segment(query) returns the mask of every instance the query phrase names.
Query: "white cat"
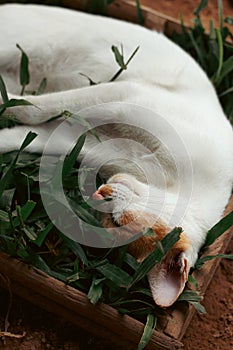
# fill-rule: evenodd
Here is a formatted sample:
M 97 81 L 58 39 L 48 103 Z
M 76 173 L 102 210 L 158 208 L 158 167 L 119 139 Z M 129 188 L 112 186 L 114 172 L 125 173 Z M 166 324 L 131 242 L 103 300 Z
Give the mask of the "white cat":
M 206 75 L 192 58 L 162 34 L 148 30 L 140 26 L 108 18 L 104 18 L 60 8 L 31 5 L 13 5 L 0 6 L 0 41 L 1 45 L 0 64 L 0 73 L 6 83 L 10 98 L 19 98 L 20 88 L 18 84 L 20 52 L 16 47 L 17 43 L 24 49 L 30 59 L 31 82 L 27 89 L 31 91 L 36 90 L 42 78 L 47 77 L 46 93 L 39 96 L 31 95 L 24 97 L 36 106 L 15 107 L 11 109 L 23 126 L 0 130 L 0 153 L 18 149 L 27 133 L 31 130 L 39 135 L 26 150 L 31 152 L 62 153 L 70 148 L 70 144 L 80 127 L 76 122 L 69 128 L 69 120 L 57 120 L 45 123 L 49 119 L 65 110 L 82 115 L 91 124 L 96 126 L 101 139 L 105 142 L 99 151 L 90 135 L 80 156 L 94 166 L 102 165 L 102 175 L 111 178 L 94 193 L 94 199 L 113 198 L 107 205 L 112 214 L 103 215 L 104 227 L 122 228 L 123 235 L 132 235 L 152 226 L 157 239 L 162 239 L 173 226 L 181 226 L 184 231 L 180 240 L 163 260 L 151 270 L 148 276 L 155 303 L 164 306 L 170 306 L 183 290 L 190 267 L 194 265 L 200 248 L 210 227 L 220 219 L 231 192 L 233 176 L 233 135 L 231 126 L 225 117 L 213 87 Z M 111 50 L 111 45 L 122 45 L 127 59 L 138 45 L 139 50 L 125 71 L 114 82 L 109 82 L 118 68 Z M 154 237 L 144 236 L 130 245 L 131 252 L 141 261 L 154 249 Z M 51 134 L 62 123 L 66 126 L 51 139 Z M 89 80 L 84 75 L 101 84 L 90 86 Z M 49 141 L 44 151 L 45 144 Z

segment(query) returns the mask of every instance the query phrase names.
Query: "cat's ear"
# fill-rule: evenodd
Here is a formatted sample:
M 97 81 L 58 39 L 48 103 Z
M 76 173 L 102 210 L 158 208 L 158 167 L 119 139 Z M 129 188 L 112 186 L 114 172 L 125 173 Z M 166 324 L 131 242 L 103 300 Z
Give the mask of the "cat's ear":
M 163 307 L 168 307 L 172 305 L 177 299 L 182 292 L 188 279 L 189 267 L 188 261 L 183 252 L 177 251 L 177 249 L 173 249 L 165 256 L 164 256 L 160 263 L 156 264 L 148 274 L 148 278 L 153 298 L 156 304 Z

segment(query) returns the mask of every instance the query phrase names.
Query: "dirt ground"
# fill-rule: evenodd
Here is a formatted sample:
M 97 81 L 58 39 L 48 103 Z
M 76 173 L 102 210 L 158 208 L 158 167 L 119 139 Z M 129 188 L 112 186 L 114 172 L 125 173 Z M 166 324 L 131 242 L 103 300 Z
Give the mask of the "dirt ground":
M 22 339 L 15 339 L 10 337 L 0 341 L 0 350 L 94 350 L 127 350 L 121 349 L 116 345 L 96 338 L 80 329 L 76 328 L 62 319 L 52 315 L 34 306 L 19 298 L 14 296 L 9 317 L 9 331 L 15 334 L 21 334 L 26 333 Z M 183 340 L 185 350 L 233 350 L 233 261 L 223 259 L 206 293 L 203 304 L 207 311 L 206 315 L 195 315 L 189 327 Z M 4 323 L 10 296 L 4 291 L 0 289 L 0 330 L 4 330 Z M 233 240 L 226 252 L 233 254 Z
M 13 296 L 12 305 L 10 309 L 8 331 L 17 334 L 26 334 L 20 339 L 9 337 L 0 340 L 0 350 L 87 350 L 91 349 L 100 350 L 106 350 L 110 348 L 120 350 L 117 346 L 92 336 L 69 324 L 64 320 L 49 314 L 17 297 Z M 214 349 L 223 350 L 233 349 L 233 261 L 223 260 L 220 265 L 206 293 L 204 301 L 204 305 L 207 311 L 207 315 L 195 315 L 189 327 L 183 340 L 185 350 L 210 350 Z M 193 17 L 193 9 L 196 8 L 199 1 L 185 0 L 165 0 L 161 1 L 141 0 L 142 4 L 149 5 L 155 9 L 168 15 L 178 18 L 180 10 L 187 22 Z M 0 289 L 0 331 L 4 329 L 4 324 L 9 303 L 9 295 L 4 291 Z M 211 0 L 208 7 L 203 14 L 203 22 L 207 24 L 211 17 L 217 20 L 217 0 Z M 224 14 L 233 16 L 233 0 L 224 0 Z M 228 253 L 233 253 L 233 241 L 228 249 Z

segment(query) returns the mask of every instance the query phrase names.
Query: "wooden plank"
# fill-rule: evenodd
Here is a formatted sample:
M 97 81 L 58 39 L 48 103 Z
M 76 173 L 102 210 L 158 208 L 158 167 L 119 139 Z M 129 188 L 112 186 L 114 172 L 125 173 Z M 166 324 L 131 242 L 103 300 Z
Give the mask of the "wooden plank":
M 65 284 L 26 264 L 3 253 L 0 253 L 0 272 L 10 283 L 12 292 L 40 306 L 49 311 L 64 317 L 69 321 L 97 335 L 105 338 L 109 338 L 114 342 L 128 349 L 132 348 L 134 349 L 140 340 L 144 327 L 142 323 L 126 315 L 122 316 L 113 308 L 105 304 L 101 303 L 95 306 L 91 304 L 85 294 Z M 154 331 L 150 342 L 146 349 L 151 350 L 177 350 L 182 348 L 182 343 L 165 335 L 159 331 Z
M 144 25 L 148 28 L 164 32 L 168 36 L 172 34 L 174 30 L 180 33 L 181 29 L 180 22 L 177 20 L 169 16 L 167 16 L 157 11 L 145 6 L 141 6 L 142 13 L 144 20 Z M 116 0 L 106 8 L 106 14 L 112 17 L 119 18 L 123 20 L 128 21 L 135 23 L 138 23 L 138 16 L 136 4 L 136 1 L 122 0 Z M 85 10 L 87 7 L 83 6 L 83 0 L 63 0 L 62 5 L 69 8 L 81 10 Z
M 164 333 L 176 339 L 181 340 L 185 333 L 195 312 L 194 307 L 185 303 L 180 303 L 176 305 L 176 306 L 171 315 L 171 317 L 168 321 L 167 325 L 164 330 Z M 197 280 L 200 293 L 204 295 L 220 262 L 220 259 L 214 259 L 205 263 L 201 270 L 195 270 L 193 274 L 194 278 Z M 214 255 L 225 252 L 230 242 L 233 237 L 233 228 L 230 228 L 210 246 L 202 256 L 203 257 L 207 255 Z M 224 216 L 231 212 L 233 209 L 233 195 L 224 213 Z

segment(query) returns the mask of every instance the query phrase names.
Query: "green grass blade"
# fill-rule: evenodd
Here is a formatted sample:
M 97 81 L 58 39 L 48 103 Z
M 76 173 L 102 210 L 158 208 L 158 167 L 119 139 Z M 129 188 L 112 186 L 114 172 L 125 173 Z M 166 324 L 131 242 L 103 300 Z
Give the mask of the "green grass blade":
M 156 248 L 152 253 L 150 253 L 148 257 L 142 262 L 137 270 L 134 275 L 130 286 L 131 286 L 146 276 L 147 273 L 153 268 L 156 263 L 159 263 L 162 258 L 172 247 L 175 243 L 179 240 L 182 229 L 180 228 L 174 228 L 171 232 L 166 235 L 161 241 L 161 242 L 163 249 L 163 253 L 160 248 Z
M 26 148 L 34 139 L 37 135 L 37 134 L 30 132 L 29 132 L 23 142 L 19 150 L 16 154 L 16 155 L 13 159 L 6 172 L 0 180 L 0 199 L 2 196 L 4 191 L 12 176 L 12 173 L 16 165 L 20 152 Z
M 209 246 L 219 237 L 227 230 L 233 225 L 233 211 L 230 213 L 219 221 L 219 222 L 210 229 L 207 234 L 206 239 L 204 246 L 205 247 Z
M 36 238 L 37 237 L 35 232 L 34 232 L 33 228 L 29 227 L 25 227 L 27 226 L 23 227 L 22 226 L 21 231 L 32 241 L 34 241 Z
M 207 6 L 208 2 L 208 0 L 202 0 L 197 8 L 197 9 L 194 10 L 194 14 L 195 16 L 199 16 L 200 12 Z
M 62 234 L 63 233 L 58 232 L 58 234 L 62 239 L 65 243 L 68 248 L 74 253 L 76 257 L 79 257 L 82 262 L 85 266 L 89 266 L 89 262 L 87 258 L 86 254 L 84 250 L 80 244 L 74 241 Z
M 145 326 L 144 329 L 142 336 L 138 345 L 137 350 L 143 350 L 149 342 L 154 330 L 156 326 L 157 320 L 156 316 L 153 314 L 149 314 L 147 317 L 147 321 Z
M 12 174 L 12 172 L 15 166 L 15 161 L 13 161 L 9 167 L 6 172 L 2 177 L 0 180 L 0 199 L 2 196 L 4 191 L 8 184 L 11 180 Z
M 133 52 L 129 58 L 126 63 L 126 66 L 128 66 L 128 65 L 133 58 L 136 54 L 138 51 L 140 47 L 141 46 L 137 46 L 135 50 Z
M 221 97 L 228 94 L 233 92 L 233 87 L 232 87 L 228 89 L 223 92 L 219 95 Z
M 217 37 L 219 49 L 219 62 L 217 71 L 212 79 L 215 84 L 217 84 L 219 83 L 220 75 L 222 70 L 223 62 L 223 52 L 224 54 L 223 46 L 223 42 L 221 33 L 217 28 L 216 30 L 215 28 Z
M 78 74 L 86 78 L 89 82 L 90 86 L 98 85 L 99 83 L 93 81 L 90 77 L 83 73 L 80 73 Z
M 199 314 L 203 315 L 206 314 L 206 310 L 204 306 L 200 303 L 196 301 L 190 301 L 190 305 L 191 303 L 195 308 Z
M 77 114 L 73 114 L 67 111 L 65 111 L 62 115 L 62 117 L 68 118 L 72 118 L 78 122 L 79 124 L 85 128 L 85 131 L 87 131 L 91 133 L 96 139 L 98 142 L 102 142 L 101 141 L 96 131 L 88 121 L 86 120 L 81 116 Z M 50 119 L 53 120 L 54 118 Z
M 10 189 L 5 189 L 0 197 L 0 207 L 3 209 L 8 210 L 6 211 L 10 210 L 12 203 L 16 190 L 15 188 L 8 188 Z M 0 186 L 1 188 L 1 183 L 3 178 L 1 179 L 0 180 Z M 10 177 L 9 175 L 9 181 L 10 179 L 11 175 Z
M 76 144 L 73 148 L 69 155 L 65 158 L 63 165 L 62 174 L 63 179 L 70 173 L 73 167 L 77 160 L 79 154 L 82 149 L 85 142 L 86 136 L 86 134 L 84 134 L 80 136 Z
M 199 314 L 206 314 L 206 310 L 204 306 L 198 302 L 196 302 L 190 301 L 190 302 L 194 307 Z
M 188 30 L 187 32 L 190 39 L 196 52 L 200 63 L 203 68 L 205 69 L 206 66 L 205 61 L 203 54 L 203 52 L 200 48 L 195 39 L 191 30 Z
M 224 20 L 224 22 L 230 25 L 233 25 L 233 17 L 229 16 L 227 16 Z
M 36 93 L 36 95 L 40 95 L 44 93 L 47 85 L 47 79 L 45 78 L 43 78 L 40 83 L 38 89 Z
M 131 293 L 139 293 L 151 298 L 152 298 L 152 294 L 150 289 L 148 288 L 139 287 L 137 286 L 134 291 L 132 288 Z
M 22 99 L 11 99 L 1 105 L 0 106 L 0 115 L 8 108 L 10 108 L 18 106 L 27 106 L 31 105 L 29 106 L 34 106 L 33 104 L 26 100 Z
M 100 266 L 97 266 L 96 269 L 103 274 L 106 278 L 110 280 L 118 287 L 127 287 L 131 282 L 132 278 L 128 273 L 116 266 L 112 264 L 108 263 L 105 264 Z
M 198 288 L 198 283 L 196 279 L 190 274 L 188 277 L 188 282 L 192 284 L 193 284 L 194 287 L 197 292 Z
M 26 261 L 34 266 L 47 274 L 64 282 L 65 284 L 66 280 L 66 276 L 64 276 L 64 274 L 54 271 L 53 271 L 41 257 L 41 256 L 36 254 L 31 251 L 30 251 L 26 259 L 25 259 Z
M 71 206 L 73 210 L 78 216 L 81 220 L 93 226 L 95 226 L 97 232 L 97 228 L 101 228 L 102 230 L 102 226 L 99 220 L 96 219 L 92 214 L 88 208 L 87 209 L 85 208 L 81 205 L 77 203 L 70 199 L 68 201 Z M 111 234 L 106 231 L 108 238 L 113 237 Z
M 186 35 L 186 30 L 184 20 L 183 15 L 181 11 L 179 11 L 180 25 L 181 25 L 182 35 L 186 36 L 184 35 Z
M 20 148 L 19 152 L 23 151 L 37 136 L 37 134 L 33 132 L 30 131 L 26 136 L 26 137 L 23 142 Z
M 16 45 L 16 46 L 21 52 L 20 72 L 20 83 L 22 86 L 21 96 L 22 95 L 23 95 L 25 88 L 25 86 L 29 84 L 30 80 L 29 67 L 29 60 L 26 54 L 22 48 L 21 48 L 19 44 Z
M 198 291 L 188 290 L 184 290 L 183 292 L 178 299 L 178 301 L 185 301 L 191 303 L 200 314 L 205 314 L 206 312 L 205 307 L 199 302 L 203 300 L 203 296 L 199 295 Z
M 69 284 L 75 282 L 80 279 L 80 276 L 78 272 L 75 273 L 70 276 L 66 278 L 66 283 Z
M 138 261 L 131 255 L 128 253 L 127 252 L 124 258 L 124 262 L 129 266 L 135 271 L 138 269 L 139 265 Z
M 87 296 L 91 303 L 95 305 L 100 299 L 101 298 L 103 293 L 103 289 L 101 281 L 103 281 L 103 279 L 97 279 L 94 277 L 92 281 L 92 283 L 88 293 Z
M 216 85 L 218 85 L 222 82 L 223 78 L 224 78 L 228 75 L 233 71 L 233 55 L 226 60 L 227 61 L 222 62 L 220 72 L 219 69 L 216 75 Z
M 198 302 L 203 300 L 203 296 L 201 296 L 198 292 L 198 291 L 189 290 L 185 289 L 179 297 L 178 300 L 181 301 L 185 301 L 189 302 L 193 301 L 194 302 Z
M 29 202 L 31 199 L 31 194 L 30 183 L 28 175 L 23 173 L 22 171 L 21 174 L 25 176 L 27 184 L 27 198 Z
M 127 67 L 124 61 L 123 51 L 123 49 L 121 54 L 118 48 L 117 47 L 117 46 L 112 45 L 112 47 L 111 48 L 114 54 L 116 62 L 117 62 L 120 67 L 120 68 L 124 69 L 128 68 Z
M 10 222 L 8 213 L 2 210 L 0 210 L 0 221 L 6 222 Z
M 143 300 L 139 299 L 135 299 L 131 300 L 121 300 L 111 303 L 111 306 L 117 307 L 121 305 L 138 304 L 142 304 L 151 308 L 154 307 L 154 304 L 152 304 Z
M 210 28 L 209 37 L 210 41 L 215 42 L 216 38 L 216 33 L 214 25 L 214 20 L 212 19 L 210 19 Z
M 0 90 L 3 102 L 4 103 L 8 102 L 9 98 L 8 97 L 6 88 L 5 84 L 1 75 L 0 76 Z
M 228 259 L 233 260 L 233 254 L 219 254 L 215 255 L 212 255 L 206 256 L 202 258 L 198 259 L 195 265 L 196 270 L 197 269 L 201 269 L 203 267 L 204 263 L 213 259 L 220 258 Z
M 45 228 L 45 229 L 40 232 L 37 237 L 33 242 L 35 244 L 39 247 L 41 247 L 43 244 L 50 231 L 51 231 L 54 226 L 54 225 L 51 221 Z
M 28 218 L 30 216 L 36 205 L 36 203 L 32 201 L 27 201 L 22 207 L 18 206 L 16 207 L 19 208 L 20 215 L 13 220 L 13 223 L 15 228 L 20 225 L 24 225 L 24 223 Z
M 144 19 L 140 3 L 140 0 L 136 0 L 137 13 L 138 19 L 138 23 L 142 25 L 144 24 Z
M 222 0 L 218 0 L 218 14 L 219 22 L 220 32 L 223 33 L 223 7 Z

